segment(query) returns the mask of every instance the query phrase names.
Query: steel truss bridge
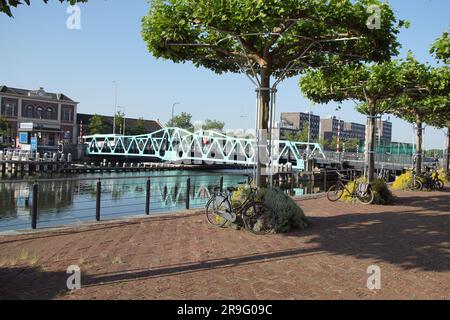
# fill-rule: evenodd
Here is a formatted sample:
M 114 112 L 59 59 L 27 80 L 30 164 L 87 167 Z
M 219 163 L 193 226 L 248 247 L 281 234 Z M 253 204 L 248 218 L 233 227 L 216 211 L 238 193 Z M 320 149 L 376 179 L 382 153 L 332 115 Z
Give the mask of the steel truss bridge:
M 256 163 L 255 158 L 256 142 L 252 139 L 247 139 L 228 136 L 214 131 L 206 130 L 201 130 L 193 133 L 179 128 L 166 128 L 149 134 L 133 136 L 112 135 L 94 135 L 82 137 L 87 147 L 87 154 L 91 156 L 102 156 L 156 158 L 166 162 L 190 164 L 221 164 L 254 166 Z M 325 158 L 321 145 L 316 143 L 311 143 L 275 140 L 271 149 L 267 146 L 259 146 L 259 156 L 262 163 L 277 165 L 289 162 L 293 164 L 293 168 L 299 170 L 305 170 L 305 162 L 308 157 Z

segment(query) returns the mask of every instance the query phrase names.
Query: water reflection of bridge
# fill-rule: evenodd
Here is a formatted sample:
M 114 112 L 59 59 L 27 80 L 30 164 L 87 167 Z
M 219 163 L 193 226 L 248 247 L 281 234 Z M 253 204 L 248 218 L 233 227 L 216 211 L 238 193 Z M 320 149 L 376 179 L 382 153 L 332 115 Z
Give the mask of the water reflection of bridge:
M 80 177 L 78 178 L 56 179 L 43 179 L 38 181 L 39 188 L 38 197 L 38 220 L 40 226 L 59 224 L 74 221 L 95 220 L 98 179 Z M 191 208 L 203 207 L 211 195 L 222 184 L 223 188 L 247 181 L 247 175 L 223 173 L 223 177 L 217 174 L 201 175 L 194 175 L 150 176 L 150 190 L 149 194 L 150 212 L 162 212 L 181 209 L 185 208 L 187 197 Z M 121 177 L 118 175 L 101 179 L 101 204 L 102 218 L 144 214 L 146 202 L 148 177 L 140 175 L 132 176 L 128 175 Z M 33 198 L 33 181 L 2 181 L 0 185 L 0 230 L 8 230 L 26 228 L 30 227 Z M 188 189 L 187 182 L 188 176 L 190 183 Z

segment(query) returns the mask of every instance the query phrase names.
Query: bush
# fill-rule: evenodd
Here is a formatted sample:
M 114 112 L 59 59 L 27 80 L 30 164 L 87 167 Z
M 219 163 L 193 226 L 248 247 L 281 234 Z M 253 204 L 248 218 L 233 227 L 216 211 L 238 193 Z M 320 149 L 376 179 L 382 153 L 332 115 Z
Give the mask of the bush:
M 380 179 L 375 179 L 372 183 L 372 189 L 374 193 L 374 200 L 373 204 L 380 205 L 389 205 L 394 203 L 395 202 L 395 198 L 385 181 Z
M 407 171 L 407 172 L 399 176 L 393 184 L 393 186 L 392 186 L 394 190 L 408 190 L 412 184 L 413 182 L 413 175 L 412 171 Z
M 387 205 L 391 204 L 396 200 L 385 181 L 380 179 L 374 179 L 371 184 L 374 195 L 374 200 L 372 204 L 377 205 Z M 363 177 L 353 181 L 349 182 L 346 187 L 350 192 L 353 191 L 356 186 L 356 181 L 359 183 L 367 183 L 367 179 Z M 357 199 L 351 197 L 351 194 L 345 189 L 341 201 L 354 203 L 357 202 Z
M 275 188 L 273 189 L 261 189 L 258 193 L 257 200 L 263 201 L 267 205 L 272 208 L 277 216 L 277 223 L 274 232 L 279 233 L 285 233 L 294 230 L 301 230 L 308 227 L 308 222 L 301 208 L 285 193 L 279 189 Z M 237 188 L 232 197 L 232 207 L 235 208 L 242 204 L 245 200 L 250 192 L 250 187 L 241 185 Z M 237 221 L 229 226 L 236 229 L 240 229 L 244 227 L 244 225 L 241 217 L 238 217 Z
M 407 171 L 407 172 L 398 177 L 396 181 L 393 184 L 393 189 L 396 190 L 410 190 L 413 183 L 413 179 L 414 179 L 412 171 Z M 444 183 L 449 182 L 450 182 L 449 177 L 444 170 L 440 170 L 438 174 L 439 174 L 439 179 L 441 179 Z M 420 180 L 424 185 L 427 181 L 426 178 L 422 176 L 417 176 L 416 179 Z
M 446 171 L 443 169 L 439 171 L 439 178 L 446 183 L 449 183 L 450 181 L 450 171 Z

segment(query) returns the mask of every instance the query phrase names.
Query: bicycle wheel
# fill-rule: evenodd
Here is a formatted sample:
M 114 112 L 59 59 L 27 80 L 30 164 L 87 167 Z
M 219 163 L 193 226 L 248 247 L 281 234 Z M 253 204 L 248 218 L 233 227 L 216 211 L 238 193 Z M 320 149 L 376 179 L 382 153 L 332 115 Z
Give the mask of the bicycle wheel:
M 443 190 L 445 185 L 443 181 L 441 179 L 437 179 L 435 182 L 435 188 L 438 190 Z
M 413 186 L 413 190 L 415 190 L 419 191 L 423 190 L 423 184 L 420 180 L 416 179 L 414 182 Z
M 222 227 L 227 223 L 227 220 L 217 213 L 220 211 L 225 211 L 230 210 L 231 206 L 227 198 L 223 196 L 218 196 L 214 195 L 208 202 L 205 209 L 205 213 L 207 221 L 213 226 Z
M 261 202 L 250 202 L 242 211 L 242 216 L 246 229 L 251 232 L 257 235 L 265 235 L 270 233 L 274 231 L 276 226 L 276 215 L 273 209 Z
M 344 193 L 344 190 L 343 190 L 341 185 L 339 184 L 335 184 L 337 185 L 334 185 L 328 190 L 327 195 L 328 200 L 332 202 L 335 202 L 341 199 Z
M 374 194 L 370 187 L 369 190 L 365 192 L 358 192 L 356 196 L 359 202 L 363 204 L 369 205 L 370 204 L 374 201 Z

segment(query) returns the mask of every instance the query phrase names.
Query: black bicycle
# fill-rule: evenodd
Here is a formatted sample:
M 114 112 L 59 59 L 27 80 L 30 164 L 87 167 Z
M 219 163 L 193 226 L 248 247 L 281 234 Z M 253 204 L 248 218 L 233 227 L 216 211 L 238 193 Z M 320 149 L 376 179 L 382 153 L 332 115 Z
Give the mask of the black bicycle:
M 445 185 L 444 181 L 440 179 L 438 171 L 435 169 L 432 170 L 428 169 L 427 170 L 423 177 L 424 181 L 423 186 L 421 190 L 425 189 L 429 191 L 438 190 L 443 190 Z
M 353 190 L 350 191 L 347 187 L 347 185 L 351 180 L 344 175 L 337 171 L 338 177 L 338 182 L 329 189 L 327 193 L 327 197 L 330 202 L 335 202 L 341 199 L 346 191 L 352 199 L 357 199 L 360 203 L 370 205 L 374 200 L 374 194 L 371 185 L 367 183 L 363 183 L 356 181 L 355 182 Z
M 206 206 L 205 211 L 207 221 L 212 225 L 219 227 L 224 227 L 227 222 L 235 222 L 238 216 L 241 216 L 246 230 L 258 235 L 263 235 L 271 233 L 275 229 L 277 220 L 274 210 L 263 202 L 257 199 L 257 188 L 250 187 L 249 193 L 244 201 L 240 204 L 234 207 L 232 205 L 232 196 L 236 189 L 232 187 L 226 189 L 228 190 L 227 194 L 218 192 L 212 195 Z

